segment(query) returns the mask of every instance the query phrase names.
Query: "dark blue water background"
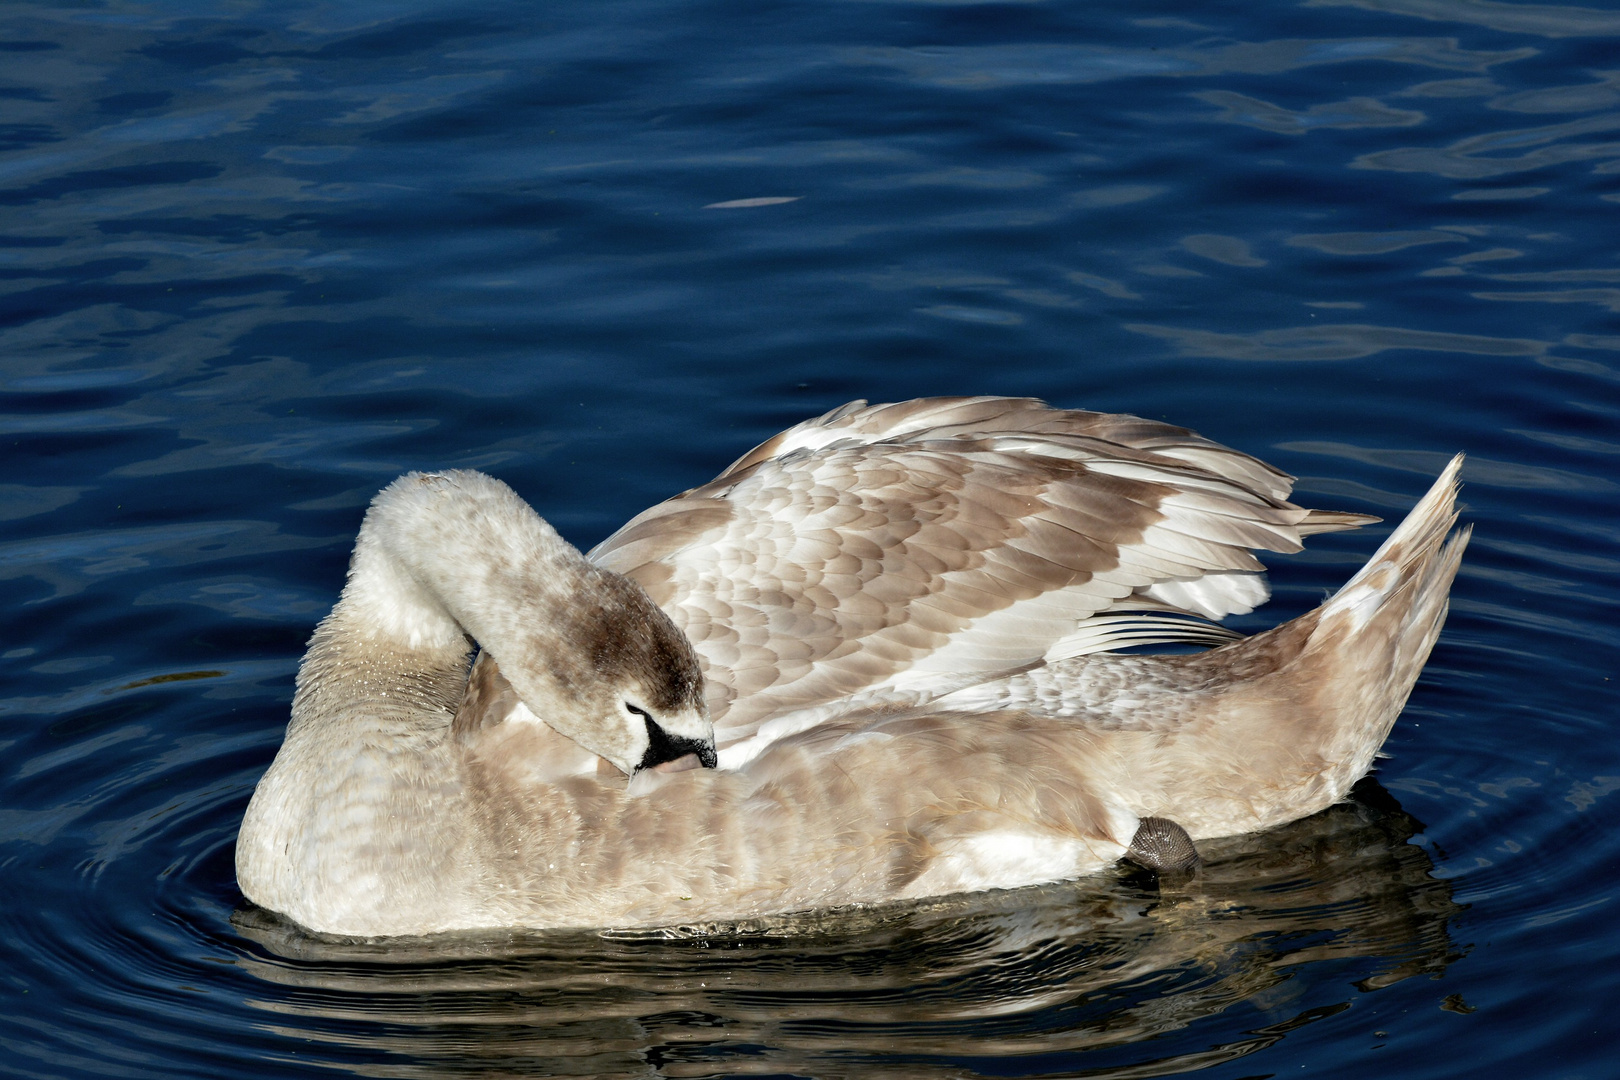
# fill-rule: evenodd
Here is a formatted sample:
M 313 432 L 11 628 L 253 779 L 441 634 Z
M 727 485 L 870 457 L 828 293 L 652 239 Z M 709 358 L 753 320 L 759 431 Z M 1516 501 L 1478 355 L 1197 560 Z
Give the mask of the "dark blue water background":
M 0 1074 L 37 1077 L 593 1075 L 1026 1076 L 1611 1076 L 1620 955 L 1615 888 L 1620 814 L 1615 615 L 1620 567 L 1620 9 L 1472 0 L 1148 3 L 627 2 L 22 3 L 0 11 L 0 618 Z M 848 399 L 998 392 L 1173 420 L 1297 472 L 1306 504 L 1399 516 L 1453 451 L 1468 451 L 1464 515 L 1477 526 L 1447 627 L 1376 776 L 1355 801 L 1276 833 L 1211 846 L 1203 887 L 1168 897 L 1120 874 L 739 939 L 517 934 L 392 946 L 312 941 L 237 905 L 231 847 L 247 797 L 278 745 L 304 640 L 335 597 L 365 502 L 401 470 L 470 465 L 501 475 L 582 547 L 649 503 L 704 480 L 758 439 Z M 1386 525 L 1272 559 L 1277 600 L 1241 625 L 1251 630 L 1306 610 L 1370 552 Z

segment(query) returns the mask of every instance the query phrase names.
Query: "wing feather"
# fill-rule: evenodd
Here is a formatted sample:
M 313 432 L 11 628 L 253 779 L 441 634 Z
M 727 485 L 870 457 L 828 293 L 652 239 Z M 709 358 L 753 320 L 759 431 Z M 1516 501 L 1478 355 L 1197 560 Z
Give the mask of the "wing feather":
M 1051 408 L 1034 399 L 969 397 L 870 405 L 857 401 L 784 431 L 738 459 L 714 480 L 644 512 L 596 548 L 589 557 L 642 583 L 688 635 L 704 662 L 711 712 L 722 744 L 736 744 L 773 718 L 772 729 L 803 730 L 791 717 L 831 715 L 852 702 L 916 701 L 1041 660 L 1050 649 L 1096 651 L 1143 642 L 1219 640 L 1223 632 L 1165 617 L 1120 616 L 1126 610 L 1215 618 L 1251 609 L 1267 592 L 1253 549 L 1296 552 L 1304 535 L 1363 524 L 1361 515 L 1304 510 L 1290 503 L 1291 476 L 1182 428 L 1136 417 Z

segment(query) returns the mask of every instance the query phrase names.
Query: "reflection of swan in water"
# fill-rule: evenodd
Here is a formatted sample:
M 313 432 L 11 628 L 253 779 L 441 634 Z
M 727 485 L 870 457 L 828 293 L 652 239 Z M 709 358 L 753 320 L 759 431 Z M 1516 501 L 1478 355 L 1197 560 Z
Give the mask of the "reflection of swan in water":
M 1362 571 L 1320 609 L 1245 641 L 1205 620 L 1249 609 L 1267 594 L 1250 549 L 1296 550 L 1303 536 L 1368 520 L 1293 507 L 1286 475 L 1183 430 L 1130 417 L 1059 411 L 1025 400 L 975 398 L 845 407 L 766 442 L 709 484 L 646 511 L 584 559 L 505 486 L 478 473 L 410 474 L 382 492 L 365 518 L 342 599 L 310 642 L 285 743 L 247 811 L 238 846 L 238 879 L 246 896 L 315 930 L 376 936 L 495 926 L 643 926 L 909 899 L 1079 877 L 1124 856 L 1172 870 L 1197 859 L 1190 840 L 1266 829 L 1330 806 L 1367 770 L 1437 636 L 1464 539 L 1443 543 L 1454 520 L 1456 461 Z M 1195 656 L 1116 656 L 1123 645 L 1229 641 Z M 485 649 L 469 678 L 469 634 Z
M 1113 871 L 1074 884 L 968 895 L 828 917 L 802 916 L 762 923 L 740 936 L 670 940 L 661 931 L 602 935 L 571 931 L 484 933 L 370 943 L 313 937 L 259 909 L 244 906 L 234 921 L 264 952 L 237 962 L 275 988 L 247 992 L 287 1035 L 342 1047 L 328 1057 L 371 1063 L 356 1070 L 394 1076 L 795 1074 L 935 1077 L 1029 1072 L 993 1063 L 1055 1054 L 1047 1073 L 1159 1076 L 1245 1056 L 1379 988 L 1414 975 L 1438 976 L 1454 956 L 1447 921 L 1460 910 L 1423 849 L 1406 841 L 1421 827 L 1370 779 L 1347 802 L 1267 833 L 1202 843 L 1206 861 L 1194 888 L 1160 897 Z

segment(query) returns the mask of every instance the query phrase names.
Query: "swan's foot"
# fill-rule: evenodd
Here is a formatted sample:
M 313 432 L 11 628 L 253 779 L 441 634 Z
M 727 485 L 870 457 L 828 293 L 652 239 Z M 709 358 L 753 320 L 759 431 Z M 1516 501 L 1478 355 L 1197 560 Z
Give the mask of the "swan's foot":
M 1161 874 L 1187 874 L 1197 869 L 1202 861 L 1189 835 L 1183 827 L 1169 819 L 1157 817 L 1143 817 L 1125 855 L 1132 862 Z

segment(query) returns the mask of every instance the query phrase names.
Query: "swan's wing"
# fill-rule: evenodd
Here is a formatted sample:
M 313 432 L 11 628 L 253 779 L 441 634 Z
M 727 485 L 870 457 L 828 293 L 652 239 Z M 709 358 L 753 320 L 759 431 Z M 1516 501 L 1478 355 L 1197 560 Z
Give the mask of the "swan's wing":
M 1137 644 L 1141 627 L 1080 629 L 1080 622 L 1102 611 L 1147 609 L 1215 618 L 1251 609 L 1268 595 L 1253 548 L 1295 552 L 1306 533 L 1356 526 L 1369 518 L 1311 512 L 1286 502 L 1292 479 L 1267 465 L 1180 428 L 1135 417 L 1053 409 L 1031 399 L 957 398 L 872 406 L 857 402 L 787 430 L 740 459 L 712 482 L 643 512 L 590 553 L 593 561 L 638 580 L 692 640 L 705 666 L 711 714 L 723 745 L 749 736 L 762 721 L 794 712 L 811 723 L 820 708 L 864 701 L 916 701 L 1056 655 L 1095 650 L 1115 639 Z M 1166 627 L 1155 641 L 1181 637 Z

